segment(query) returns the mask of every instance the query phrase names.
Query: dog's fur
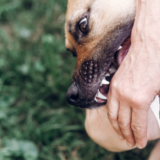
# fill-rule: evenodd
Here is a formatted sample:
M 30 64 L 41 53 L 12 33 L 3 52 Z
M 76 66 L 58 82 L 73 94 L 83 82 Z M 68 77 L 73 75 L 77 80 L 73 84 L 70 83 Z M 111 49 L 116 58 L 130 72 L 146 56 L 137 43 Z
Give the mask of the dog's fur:
M 101 82 L 109 68 L 113 57 L 115 53 L 118 48 L 127 37 L 131 34 L 131 30 L 133 25 L 135 14 L 135 0 L 82 0 L 68 0 L 68 4 L 66 17 L 65 30 L 66 39 L 65 40 L 66 48 L 77 56 L 77 61 L 75 69 L 73 75 L 72 79 L 72 83 L 76 82 L 78 89 L 78 100 L 73 104 L 80 106 L 84 108 L 91 108 L 99 105 L 95 103 L 94 98 Z M 85 34 L 81 32 L 77 26 L 81 19 L 86 16 L 88 17 L 89 27 L 89 31 Z M 96 69 L 94 68 L 91 76 L 92 78 L 90 82 L 88 81 L 88 77 L 83 74 L 85 65 L 91 62 L 97 65 Z M 94 72 L 97 68 L 98 72 Z

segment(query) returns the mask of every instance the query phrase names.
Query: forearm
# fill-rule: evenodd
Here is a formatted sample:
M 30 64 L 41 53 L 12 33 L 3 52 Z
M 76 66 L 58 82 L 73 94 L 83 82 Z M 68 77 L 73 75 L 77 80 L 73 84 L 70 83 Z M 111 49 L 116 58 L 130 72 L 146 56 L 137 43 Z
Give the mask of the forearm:
M 154 45 L 155 47 L 159 47 L 160 45 L 159 41 L 160 33 L 160 0 L 136 0 L 136 12 L 135 23 L 133 29 L 132 38 L 132 43 L 140 42 L 144 42 L 149 44 L 150 45 Z M 157 53 L 152 53 L 155 54 Z
M 128 57 L 129 57 L 126 63 L 129 63 L 128 66 L 130 65 L 135 66 L 134 71 L 136 71 L 136 77 L 134 77 L 133 81 L 137 81 L 136 82 L 138 88 L 140 84 L 141 85 L 147 90 L 142 90 L 145 94 L 151 90 L 155 90 L 155 96 L 159 93 L 160 87 L 156 87 L 160 85 L 160 81 L 158 80 L 160 76 L 160 38 L 159 40 L 160 34 L 160 0 L 136 0 L 136 15 L 131 37 L 131 52 L 128 53 Z M 142 74 L 148 77 L 148 82 L 144 83 L 139 84 L 142 80 Z M 153 85 L 148 85 L 147 88 L 145 87 L 148 84 L 153 83 L 151 84 Z

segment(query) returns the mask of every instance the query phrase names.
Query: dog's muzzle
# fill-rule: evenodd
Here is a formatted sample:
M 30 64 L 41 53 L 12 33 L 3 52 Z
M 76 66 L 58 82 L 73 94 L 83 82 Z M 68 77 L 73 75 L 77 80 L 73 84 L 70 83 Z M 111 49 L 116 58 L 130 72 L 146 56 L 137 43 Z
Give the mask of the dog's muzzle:
M 109 89 L 112 78 L 121 64 L 128 52 L 131 44 L 130 37 L 128 37 L 121 45 L 117 50 L 114 55 L 114 56 L 109 59 L 109 62 L 106 63 L 107 59 L 104 59 L 104 63 L 100 63 L 102 64 L 102 69 L 99 68 L 100 64 L 93 60 L 87 61 L 83 63 L 81 68 L 78 73 L 80 73 L 78 78 L 74 78 L 71 80 L 73 80 L 68 90 L 66 97 L 69 104 L 81 107 L 82 108 L 96 108 L 105 105 L 107 102 L 107 98 L 109 91 Z

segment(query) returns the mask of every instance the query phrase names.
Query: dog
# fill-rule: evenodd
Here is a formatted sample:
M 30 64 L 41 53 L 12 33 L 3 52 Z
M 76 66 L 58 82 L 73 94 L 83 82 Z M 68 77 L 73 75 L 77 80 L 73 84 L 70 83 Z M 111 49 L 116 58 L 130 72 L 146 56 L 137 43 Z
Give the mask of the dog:
M 65 28 L 65 41 L 66 49 L 70 51 L 77 59 L 76 67 L 73 74 L 71 83 L 66 96 L 69 103 L 76 106 L 87 109 L 86 114 L 85 127 L 88 134 L 97 144 L 108 150 L 118 152 L 133 149 L 133 148 L 128 147 L 125 140 L 120 140 L 110 123 L 107 116 L 107 111 L 106 107 L 102 107 L 107 103 L 107 97 L 111 80 L 118 68 L 130 49 L 131 41 L 131 33 L 135 18 L 135 0 L 84 0 L 86 1 L 78 0 L 68 0 Z M 160 132 L 159 128 L 160 124 L 160 119 L 156 119 L 159 109 L 159 98 L 157 95 L 157 100 L 154 100 L 148 113 L 149 120 L 148 121 L 148 140 L 160 138 Z M 93 108 L 98 108 L 95 110 L 89 110 Z M 158 109 L 154 111 L 156 107 Z
M 70 51 L 73 55 L 77 57 L 77 61 L 75 69 L 73 74 L 72 81 L 67 93 L 67 101 L 72 105 L 78 106 L 82 108 L 96 108 L 105 105 L 107 102 L 107 96 L 109 89 L 109 85 L 113 76 L 121 62 L 127 53 L 129 49 L 130 45 L 130 39 L 131 31 L 133 26 L 135 15 L 135 0 L 113 0 L 87 0 L 83 1 L 79 0 L 68 0 L 68 4 L 66 17 L 65 28 L 65 41 L 66 49 Z

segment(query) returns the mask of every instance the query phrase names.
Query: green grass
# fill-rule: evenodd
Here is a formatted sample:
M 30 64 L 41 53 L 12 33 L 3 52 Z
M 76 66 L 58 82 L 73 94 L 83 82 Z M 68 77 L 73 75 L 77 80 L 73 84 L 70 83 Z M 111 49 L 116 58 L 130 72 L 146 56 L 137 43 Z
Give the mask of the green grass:
M 71 76 L 75 65 L 75 59 L 65 50 L 64 43 L 64 24 L 67 1 L 61 0 L 1 0 L 0 3 L 0 138 L 0 160 L 142 160 L 146 159 L 153 145 L 149 145 L 146 149 L 142 151 L 136 150 L 119 154 L 115 154 L 107 151 L 98 146 L 89 139 L 84 129 L 84 120 L 85 116 L 84 111 L 78 108 L 68 105 L 65 98 L 66 92 L 71 80 Z

